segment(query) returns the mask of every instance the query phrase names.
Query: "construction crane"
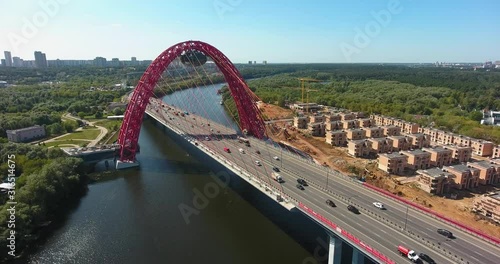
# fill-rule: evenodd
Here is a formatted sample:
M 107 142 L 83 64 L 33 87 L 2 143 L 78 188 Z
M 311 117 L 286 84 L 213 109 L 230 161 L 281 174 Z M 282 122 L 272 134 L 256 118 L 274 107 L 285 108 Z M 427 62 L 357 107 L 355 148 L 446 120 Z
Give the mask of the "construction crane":
M 302 103 L 304 103 L 304 99 L 305 85 L 306 81 L 307 83 L 314 82 L 320 82 L 322 81 L 310 78 L 297 78 L 299 79 L 301 83 L 302 97 Z
M 308 111 L 309 109 L 309 92 L 315 92 L 320 90 L 318 90 L 309 89 L 306 91 L 307 95 L 306 109 L 306 113 L 310 112 Z

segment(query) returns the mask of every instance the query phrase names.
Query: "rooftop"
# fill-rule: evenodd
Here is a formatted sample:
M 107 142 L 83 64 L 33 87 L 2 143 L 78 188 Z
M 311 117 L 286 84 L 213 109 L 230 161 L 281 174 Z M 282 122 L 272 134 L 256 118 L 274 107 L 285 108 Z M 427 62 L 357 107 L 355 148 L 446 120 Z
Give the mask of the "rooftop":
M 473 168 L 463 164 L 457 164 L 459 165 L 447 166 L 447 167 L 456 171 L 463 172 L 468 170 L 471 171 L 478 170 L 475 168 Z
M 7 132 L 14 133 L 25 131 L 28 131 L 33 129 L 44 128 L 38 125 L 36 125 L 34 126 L 29 127 L 13 130 L 7 130 Z
M 439 147 L 429 148 L 424 148 L 422 149 L 428 152 L 432 152 L 436 153 L 443 152 L 451 152 L 451 150 L 443 148 L 444 147 L 438 146 Z
M 388 153 L 380 154 L 380 156 L 385 156 L 389 158 L 395 158 L 406 157 L 406 156 L 402 154 L 395 152 L 397 153 Z
M 427 152 L 420 149 L 416 149 L 414 150 L 402 151 L 403 154 L 414 155 L 422 155 L 424 154 L 429 155 L 431 154 Z
M 429 176 L 433 178 L 435 178 L 442 177 L 447 175 L 448 174 L 441 169 L 439 168 L 429 168 L 431 169 L 423 170 L 417 170 L 417 173 L 420 174 L 424 174 Z
M 475 166 L 486 169 L 493 167 L 498 167 L 499 165 L 493 163 L 493 162 L 484 161 L 480 161 L 478 162 L 472 162 L 468 163 L 469 165 L 474 166 Z
M 400 136 L 388 136 L 387 138 L 399 140 L 400 139 L 404 139 L 408 137 L 406 136 L 398 135 Z

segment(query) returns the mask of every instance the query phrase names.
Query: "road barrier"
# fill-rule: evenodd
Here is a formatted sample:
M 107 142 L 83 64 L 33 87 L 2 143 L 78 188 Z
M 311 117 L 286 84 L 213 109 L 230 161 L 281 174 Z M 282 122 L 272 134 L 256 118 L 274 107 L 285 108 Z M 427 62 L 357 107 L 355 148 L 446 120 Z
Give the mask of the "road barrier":
M 310 208 L 299 202 L 298 207 L 314 218 L 330 228 L 337 231 L 344 237 L 364 250 L 381 261 L 381 263 L 391 264 L 395 264 L 396 262 L 390 259 L 367 244 L 357 238 L 353 235 L 344 230 L 334 223 L 325 217 L 319 214 Z
M 465 225 L 433 211 L 427 208 L 420 205 L 407 200 L 381 188 L 374 186 L 365 182 L 362 184 L 366 187 L 383 194 L 420 210 L 435 218 L 449 223 L 467 232 L 494 244 L 496 245 L 500 245 L 500 239 L 496 238 L 472 228 Z

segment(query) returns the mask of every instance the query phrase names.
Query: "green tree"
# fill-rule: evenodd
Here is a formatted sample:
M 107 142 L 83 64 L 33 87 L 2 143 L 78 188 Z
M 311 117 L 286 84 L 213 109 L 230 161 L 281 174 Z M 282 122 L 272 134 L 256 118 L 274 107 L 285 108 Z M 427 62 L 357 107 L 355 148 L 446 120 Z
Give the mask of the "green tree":
M 84 119 L 84 118 L 86 114 L 83 112 L 78 112 L 78 117 L 79 115 L 80 119 Z

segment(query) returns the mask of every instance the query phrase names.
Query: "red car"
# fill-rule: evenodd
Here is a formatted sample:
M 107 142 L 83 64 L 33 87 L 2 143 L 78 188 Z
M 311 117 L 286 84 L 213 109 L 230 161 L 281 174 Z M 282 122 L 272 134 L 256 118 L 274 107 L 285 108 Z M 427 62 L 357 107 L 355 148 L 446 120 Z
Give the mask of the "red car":
M 228 153 L 231 153 L 229 148 L 225 147 L 224 146 L 224 151 Z

